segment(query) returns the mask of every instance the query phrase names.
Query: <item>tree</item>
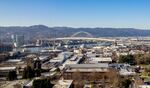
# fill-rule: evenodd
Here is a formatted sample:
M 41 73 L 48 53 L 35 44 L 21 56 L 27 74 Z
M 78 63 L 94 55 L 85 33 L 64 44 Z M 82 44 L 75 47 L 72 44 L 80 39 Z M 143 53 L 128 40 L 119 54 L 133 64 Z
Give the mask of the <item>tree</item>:
M 95 81 L 99 80 L 97 76 L 97 72 L 95 71 L 93 71 L 93 72 L 89 74 L 89 78 L 91 81 Z
M 11 81 L 17 79 L 17 76 L 16 71 L 9 71 L 8 75 L 7 76 L 7 80 Z
M 15 88 L 22 88 L 22 85 L 17 83 L 18 84 L 13 85 L 14 87 Z
M 83 87 L 83 83 L 84 79 L 83 77 L 86 77 L 82 75 L 82 73 L 78 70 L 72 74 L 72 78 L 74 81 L 74 87 L 77 88 L 82 88 Z
M 27 78 L 31 79 L 31 78 L 35 77 L 35 74 L 33 69 L 29 66 L 27 66 L 26 68 L 25 66 L 22 76 L 22 78 L 28 79 Z
M 112 56 L 111 57 L 113 62 L 117 62 L 118 58 L 117 54 L 115 53 L 117 52 L 112 52 Z
M 40 69 L 36 69 L 35 72 L 35 76 L 37 77 L 41 76 L 41 70 Z
M 132 82 L 130 79 L 125 79 L 120 83 L 122 84 L 122 88 L 129 88 L 129 87 Z
M 140 65 L 138 64 L 144 64 L 144 62 L 143 55 L 141 54 L 135 54 L 137 55 L 133 55 L 135 56 L 136 64 Z
M 144 60 L 144 64 L 150 64 L 150 53 L 146 54 L 143 55 Z
M 145 64 L 146 65 L 150 64 L 150 53 L 145 53 L 144 55 L 142 54 L 137 54 L 134 56 L 136 61 L 136 64 L 140 65 L 141 64 Z
M 50 79 L 37 79 L 33 81 L 33 86 L 31 87 L 36 88 L 52 88 L 53 86 L 53 84 L 51 84 Z
M 27 68 L 25 67 L 22 74 L 22 78 L 27 79 Z
M 126 63 L 131 64 L 135 64 L 136 61 L 135 60 L 134 56 L 129 54 L 130 55 L 121 55 L 119 58 L 119 63 Z
M 117 71 L 114 69 L 110 69 L 109 72 L 108 72 L 105 74 L 108 78 L 110 83 L 109 83 L 111 87 L 116 88 L 118 88 L 120 85 L 120 80 L 121 78 Z
M 34 63 L 33 65 L 34 61 L 33 59 L 35 56 L 31 57 L 29 57 L 26 59 L 27 65 L 27 66 L 31 66 L 29 67 L 34 68 Z

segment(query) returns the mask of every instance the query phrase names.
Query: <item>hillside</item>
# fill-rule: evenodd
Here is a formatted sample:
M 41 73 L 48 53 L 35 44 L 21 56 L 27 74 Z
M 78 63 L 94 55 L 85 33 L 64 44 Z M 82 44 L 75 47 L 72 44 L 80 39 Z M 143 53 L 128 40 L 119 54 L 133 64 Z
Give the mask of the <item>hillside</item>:
M 6 27 L 0 27 L 0 34 L 1 38 L 5 37 L 12 34 L 22 34 L 26 36 L 26 38 L 44 37 L 63 37 L 67 36 L 68 37 L 74 34 L 74 33 L 82 31 L 87 32 L 91 34 L 95 37 L 121 37 L 138 36 L 150 36 L 150 30 L 143 30 L 131 28 L 79 28 L 63 27 L 48 27 L 44 25 L 33 25 L 35 26 L 23 27 L 16 26 Z

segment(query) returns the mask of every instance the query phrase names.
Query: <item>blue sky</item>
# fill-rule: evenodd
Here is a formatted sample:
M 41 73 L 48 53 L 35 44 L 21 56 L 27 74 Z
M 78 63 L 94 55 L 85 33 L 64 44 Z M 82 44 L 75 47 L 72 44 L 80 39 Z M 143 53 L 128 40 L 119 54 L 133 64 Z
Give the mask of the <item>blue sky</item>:
M 51 27 L 56 26 L 60 26 L 79 27 L 101 27 L 130 28 L 135 28 L 150 29 L 150 0 L 0 0 L 0 26 L 27 26 L 32 25 L 43 24 Z

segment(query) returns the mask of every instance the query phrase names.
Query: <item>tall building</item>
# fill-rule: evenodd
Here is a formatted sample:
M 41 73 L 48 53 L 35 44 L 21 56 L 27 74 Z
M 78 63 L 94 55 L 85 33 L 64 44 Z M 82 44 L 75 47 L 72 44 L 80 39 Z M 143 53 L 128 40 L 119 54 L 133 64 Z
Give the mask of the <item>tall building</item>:
M 11 38 L 12 36 L 12 40 L 15 47 L 20 47 L 24 45 L 24 35 L 12 35 Z

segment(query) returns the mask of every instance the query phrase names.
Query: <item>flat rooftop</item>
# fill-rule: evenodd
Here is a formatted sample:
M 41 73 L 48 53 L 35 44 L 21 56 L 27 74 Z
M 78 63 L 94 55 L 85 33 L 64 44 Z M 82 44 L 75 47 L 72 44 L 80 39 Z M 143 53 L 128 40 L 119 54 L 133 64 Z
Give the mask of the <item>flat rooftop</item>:
M 15 70 L 17 68 L 15 67 L 0 67 L 0 71 L 7 70 Z
M 109 68 L 108 63 L 99 63 L 97 64 L 67 64 L 66 67 L 73 68 L 90 68 L 88 69 L 93 68 L 108 68 L 108 66 Z
M 98 61 L 103 62 L 107 61 L 112 62 L 112 61 L 111 57 L 94 57 L 89 59 L 92 61 Z
M 16 62 L 21 62 L 23 60 L 19 59 L 10 59 L 6 62 L 18 63 Z
M 67 69 L 66 72 L 78 72 L 76 71 L 83 72 L 106 72 L 110 71 L 106 68 L 100 68 L 98 69 Z

